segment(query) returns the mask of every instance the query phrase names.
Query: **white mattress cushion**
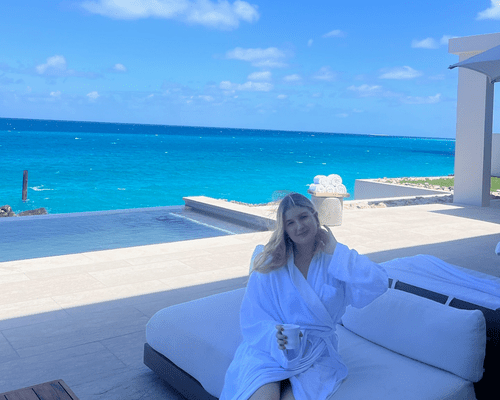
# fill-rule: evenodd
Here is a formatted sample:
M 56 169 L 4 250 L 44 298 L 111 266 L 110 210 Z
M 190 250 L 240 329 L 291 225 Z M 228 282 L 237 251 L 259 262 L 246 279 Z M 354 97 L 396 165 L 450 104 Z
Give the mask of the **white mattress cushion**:
M 212 396 L 219 397 L 224 383 L 225 374 L 233 358 L 237 348 L 243 339 L 241 334 L 239 322 L 239 313 L 245 289 L 243 288 L 168 307 L 159 311 L 151 318 L 146 327 L 146 339 L 148 344 L 198 381 Z
M 339 325 L 337 329 L 339 340 L 339 352 L 348 369 L 348 375 L 330 400 L 351 400 L 355 399 L 384 400 L 394 399 L 415 400 L 456 400 L 460 399 L 467 400 L 476 399 L 472 383 L 448 372 L 402 356 L 366 340 Z
M 222 390 L 226 371 L 242 338 L 239 326 L 239 312 L 245 288 L 243 288 L 166 308 L 155 314 L 148 323 L 146 329 L 146 339 L 151 346 L 200 382 L 207 392 L 218 398 Z M 353 399 L 401 399 L 410 400 L 433 399 L 445 400 L 452 399 L 475 399 L 472 383 L 450 373 L 407 358 L 367 341 L 338 324 L 339 351 L 349 370 L 349 375 L 332 398 L 336 400 Z
M 399 290 L 391 289 L 363 309 L 348 308 L 342 319 L 344 326 L 358 335 L 395 352 L 445 370 L 473 382 L 479 381 L 482 376 L 486 342 L 486 326 L 484 316 L 480 310 L 460 310 L 417 296 Z

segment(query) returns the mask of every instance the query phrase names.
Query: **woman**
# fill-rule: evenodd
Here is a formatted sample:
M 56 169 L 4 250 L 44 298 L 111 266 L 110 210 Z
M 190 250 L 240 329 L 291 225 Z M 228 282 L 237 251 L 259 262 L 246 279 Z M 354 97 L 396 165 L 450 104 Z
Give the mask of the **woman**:
M 266 247 L 258 246 L 252 258 L 253 266 L 241 307 L 240 322 L 243 339 L 226 374 L 224 386 L 220 400 L 279 400 L 302 399 L 327 400 L 337 389 L 348 373 L 338 352 L 338 341 L 335 330 L 348 304 L 361 309 L 387 290 L 388 284 L 387 274 L 382 268 L 365 257 L 337 242 L 330 230 L 323 229 L 320 225 L 318 214 L 313 205 L 306 197 L 297 193 L 291 193 L 281 200 L 277 214 L 277 226 Z M 300 347 L 293 350 L 287 348 L 287 337 L 282 334 L 283 324 L 298 324 L 301 328 Z

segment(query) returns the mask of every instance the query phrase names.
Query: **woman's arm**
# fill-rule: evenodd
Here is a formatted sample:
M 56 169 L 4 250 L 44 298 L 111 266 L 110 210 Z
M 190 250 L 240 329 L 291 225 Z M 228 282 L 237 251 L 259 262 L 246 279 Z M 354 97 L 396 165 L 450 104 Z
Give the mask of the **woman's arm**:
M 280 303 L 279 298 L 282 294 L 282 289 L 278 290 L 279 294 L 275 293 L 277 288 L 271 276 L 272 273 L 267 274 L 263 274 L 259 272 L 253 272 L 248 283 L 240 311 L 240 325 L 243 338 L 252 346 L 268 354 L 283 368 L 289 368 L 291 362 L 297 358 L 299 353 L 293 350 L 291 355 L 286 349 L 286 340 L 281 333 L 282 324 L 286 319 L 280 307 Z
M 362 308 L 382 294 L 388 289 L 388 279 L 387 272 L 379 265 L 371 261 L 368 257 L 358 254 L 355 250 L 351 250 L 345 245 L 337 244 L 335 253 L 331 258 L 328 268 L 329 276 L 346 283 L 346 291 L 347 303 L 357 308 Z

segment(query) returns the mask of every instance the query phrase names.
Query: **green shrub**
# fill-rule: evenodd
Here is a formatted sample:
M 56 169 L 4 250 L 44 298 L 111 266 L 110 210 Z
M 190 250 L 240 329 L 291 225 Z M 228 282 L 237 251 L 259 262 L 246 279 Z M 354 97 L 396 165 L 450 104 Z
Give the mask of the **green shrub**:
M 419 180 L 402 180 L 401 183 L 418 184 L 424 184 L 429 183 L 427 184 L 434 185 L 444 187 L 454 187 L 454 178 L 445 178 L 431 179 L 427 178 Z M 500 178 L 496 177 L 492 177 L 491 182 L 490 191 L 500 190 Z

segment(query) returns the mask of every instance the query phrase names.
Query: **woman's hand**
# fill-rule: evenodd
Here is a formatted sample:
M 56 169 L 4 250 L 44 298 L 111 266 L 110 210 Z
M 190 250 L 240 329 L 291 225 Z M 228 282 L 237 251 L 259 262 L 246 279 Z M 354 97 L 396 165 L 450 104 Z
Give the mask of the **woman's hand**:
M 283 333 L 282 333 L 284 329 L 282 325 L 276 325 L 277 332 L 276 335 L 279 349 L 282 350 L 286 350 L 287 338 Z M 301 331 L 299 334 L 299 337 L 303 337 L 303 335 Z
M 281 350 L 285 350 L 286 349 L 285 345 L 287 344 L 287 337 L 282 334 L 282 333 L 284 329 L 282 325 L 276 325 L 277 332 L 276 335 L 279 349 Z

